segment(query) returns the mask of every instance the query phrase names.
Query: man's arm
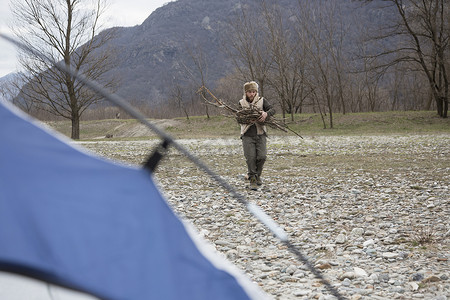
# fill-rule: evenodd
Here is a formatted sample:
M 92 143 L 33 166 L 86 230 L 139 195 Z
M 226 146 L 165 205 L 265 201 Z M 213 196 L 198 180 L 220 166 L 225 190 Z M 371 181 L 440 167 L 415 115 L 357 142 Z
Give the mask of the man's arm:
M 263 106 L 263 111 L 258 119 L 258 121 L 262 123 L 266 121 L 267 117 L 273 116 L 275 114 L 275 110 L 272 106 L 268 101 L 264 99 Z
M 265 99 L 264 98 L 263 107 L 263 111 L 265 111 L 266 112 L 268 116 L 272 116 L 275 115 L 276 112 L 274 107 Z

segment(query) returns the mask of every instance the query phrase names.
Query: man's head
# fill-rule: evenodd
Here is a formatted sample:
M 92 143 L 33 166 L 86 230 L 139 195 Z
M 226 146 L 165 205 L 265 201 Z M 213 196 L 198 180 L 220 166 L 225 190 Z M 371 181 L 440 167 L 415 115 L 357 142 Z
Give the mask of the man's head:
M 251 90 L 258 91 L 258 84 L 254 81 L 249 81 L 251 82 L 246 82 L 244 85 L 244 92 L 250 91 Z
M 248 82 L 247 81 L 244 85 L 244 92 L 246 97 L 252 102 L 258 92 L 258 85 L 256 82 L 252 81 Z

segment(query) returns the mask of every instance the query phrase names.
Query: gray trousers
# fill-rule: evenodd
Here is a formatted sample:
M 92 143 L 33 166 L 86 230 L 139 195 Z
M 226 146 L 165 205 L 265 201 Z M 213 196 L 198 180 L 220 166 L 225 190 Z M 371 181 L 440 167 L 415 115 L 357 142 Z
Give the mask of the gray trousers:
M 256 135 L 258 136 L 250 137 L 246 136 L 242 136 L 242 142 L 243 146 L 244 154 L 248 168 L 248 174 L 249 178 L 256 175 L 261 176 L 264 164 L 266 160 L 267 153 L 266 142 L 267 137 L 264 135 Z

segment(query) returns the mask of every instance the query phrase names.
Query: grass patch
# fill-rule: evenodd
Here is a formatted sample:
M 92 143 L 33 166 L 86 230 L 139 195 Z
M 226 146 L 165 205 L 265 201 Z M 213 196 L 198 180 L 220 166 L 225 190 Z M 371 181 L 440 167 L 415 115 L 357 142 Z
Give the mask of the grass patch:
M 389 112 L 333 114 L 334 129 L 324 129 L 320 114 L 296 114 L 293 122 L 288 115 L 286 122 L 289 128 L 305 137 L 326 136 L 377 135 L 395 135 L 450 133 L 450 118 L 445 119 L 438 117 L 435 111 L 407 111 L 403 112 Z M 204 138 L 235 137 L 239 135 L 240 129 L 234 118 L 223 116 L 193 116 L 188 119 L 184 118 L 177 118 L 169 120 L 149 120 L 157 125 L 161 123 L 164 130 L 175 138 Z M 142 131 L 133 135 L 128 133 L 135 131 L 138 126 L 143 126 L 135 119 L 110 119 L 109 120 L 81 121 L 80 136 L 82 140 L 105 138 L 107 134 L 113 134 L 112 140 L 137 140 L 154 136 L 151 132 Z M 71 121 L 48 122 L 51 127 L 65 135 L 70 137 Z M 284 132 L 277 129 L 269 128 L 269 135 L 292 136 L 292 132 Z M 282 115 L 277 115 L 277 119 L 282 119 Z
M 433 227 L 431 226 L 421 226 L 423 227 L 419 227 L 413 228 L 413 230 L 411 236 L 411 241 L 413 246 L 416 246 L 420 245 L 424 247 L 427 244 L 432 244 L 435 240 L 437 234 Z
M 305 135 L 357 135 L 398 134 L 425 133 L 446 133 L 450 132 L 450 118 L 444 119 L 437 116 L 436 112 L 430 111 L 405 111 L 403 112 L 385 112 L 363 113 L 354 113 L 342 114 L 338 113 L 333 115 L 333 128 L 329 129 L 329 120 L 327 120 L 327 129 L 324 129 L 323 123 L 319 115 L 309 114 L 296 115 L 295 121 L 288 123 L 288 126 L 295 131 Z
M 239 126 L 233 118 L 222 116 L 211 116 L 208 118 L 205 116 L 194 116 L 189 118 L 189 121 L 185 118 L 176 118 L 175 120 L 179 121 L 178 125 L 167 128 L 168 133 L 172 135 L 177 138 L 212 138 L 224 136 L 235 136 L 239 134 L 240 128 Z

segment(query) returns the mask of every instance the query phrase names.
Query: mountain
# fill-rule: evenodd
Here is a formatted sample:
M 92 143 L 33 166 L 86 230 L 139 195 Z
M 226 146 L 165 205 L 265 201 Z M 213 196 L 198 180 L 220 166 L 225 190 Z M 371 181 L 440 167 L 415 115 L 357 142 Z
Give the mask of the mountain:
M 261 0 L 179 0 L 168 3 L 154 11 L 141 25 L 125 28 L 115 28 L 118 36 L 108 46 L 116 50 L 117 55 L 117 66 L 111 71 L 111 75 L 119 79 L 120 85 L 117 94 L 131 101 L 157 104 L 167 100 L 174 84 L 185 85 L 194 78 L 186 73 L 186 68 L 199 74 L 192 57 L 204 56 L 204 61 L 207 66 L 207 85 L 213 88 L 217 80 L 231 71 L 233 67 L 230 59 L 226 57 L 223 51 L 222 38 L 229 30 L 229 23 L 235 15 L 243 9 L 250 10 L 260 6 Z M 361 4 L 365 1 L 343 0 L 337 4 L 347 22 L 355 22 L 354 16 L 358 15 L 359 23 L 361 19 L 369 21 L 381 18 L 377 15 L 381 12 L 373 4 L 382 0 L 372 1 L 372 9 Z M 287 12 L 291 9 L 298 9 L 298 0 L 279 0 L 275 3 L 283 7 L 282 11 Z M 367 27 L 367 23 L 350 26 L 349 40 L 356 40 L 358 28 Z M 200 75 L 194 76 L 200 83 Z
M 227 28 L 227 20 L 240 5 L 238 0 L 219 1 L 215 0 L 180 0 L 175 2 L 170 2 L 154 11 L 141 25 L 127 28 L 115 28 L 118 37 L 109 45 L 119 54 L 117 58 L 117 67 L 111 72 L 120 79 L 120 87 L 117 93 L 129 100 L 158 103 L 167 99 L 174 82 L 178 84 L 186 83 L 191 79 L 186 73 L 186 67 L 191 70 L 196 70 L 193 59 L 202 53 L 208 66 L 208 81 L 214 82 L 226 74 L 232 67 L 221 50 L 220 36 Z
M 10 73 L 2 77 L 0 77 L 0 101 L 4 100 L 4 101 L 8 100 L 8 101 L 12 99 L 19 94 L 19 90 L 13 86 L 13 83 L 19 84 L 20 81 L 18 77 L 18 73 Z
M 200 87 L 201 77 L 195 64 L 194 60 L 201 56 L 206 66 L 204 69 L 207 86 L 213 88 L 218 80 L 233 70 L 231 59 L 226 56 L 223 50 L 223 38 L 230 29 L 230 22 L 238 12 L 255 9 L 260 6 L 261 0 L 180 0 L 170 2 L 157 9 L 140 25 L 132 27 L 121 27 L 106 29 L 116 31 L 116 37 L 103 46 L 113 50 L 117 54 L 114 58 L 115 66 L 107 75 L 118 79 L 119 83 L 117 94 L 134 103 L 161 104 L 169 98 L 174 85 L 192 85 L 192 89 Z M 378 10 L 369 8 L 361 9 L 363 1 L 343 0 L 337 3 L 344 16 L 350 23 L 354 15 L 364 15 L 367 22 L 377 18 Z M 287 14 L 292 10 L 298 9 L 299 0 L 279 0 L 275 3 L 282 7 L 282 11 Z M 360 24 L 348 27 L 353 31 L 347 35 L 356 40 L 358 28 L 365 27 Z M 375 0 L 371 2 L 384 2 L 381 0 Z M 193 85 L 192 80 L 197 80 Z
M 17 73 L 10 73 L 2 77 L 0 77 L 0 86 L 2 86 L 6 84 L 9 84 L 15 80 L 17 76 Z

